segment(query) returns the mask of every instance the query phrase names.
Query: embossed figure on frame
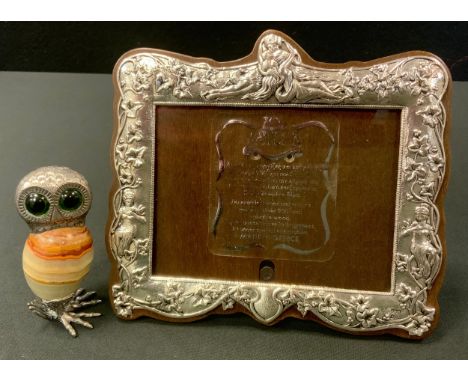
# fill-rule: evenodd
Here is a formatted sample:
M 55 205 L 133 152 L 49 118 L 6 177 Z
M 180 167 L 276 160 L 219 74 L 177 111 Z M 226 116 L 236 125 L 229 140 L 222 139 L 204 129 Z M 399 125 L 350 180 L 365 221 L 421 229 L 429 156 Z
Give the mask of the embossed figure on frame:
M 408 226 L 401 231 L 400 235 L 405 236 L 411 234 L 411 243 L 410 252 L 416 264 L 414 271 L 417 279 L 431 280 L 437 271 L 437 265 L 439 261 L 438 257 L 440 253 L 437 247 L 437 243 L 433 226 L 429 223 L 430 215 L 430 211 L 427 205 L 421 204 L 415 208 L 415 220 Z
M 141 205 L 135 205 L 135 191 L 127 187 L 123 192 L 122 198 L 123 204 L 119 209 L 119 219 L 117 222 L 117 227 L 114 232 L 114 252 L 123 256 L 129 249 L 135 237 L 137 227 L 136 226 L 134 221 L 146 222 L 146 219 L 144 215 L 145 211 L 144 207 Z
M 336 195 L 337 175 L 336 166 L 337 144 L 336 139 L 329 128 L 321 121 L 307 121 L 289 126 L 282 122 L 280 118 L 273 116 L 265 116 L 260 126 L 238 119 L 232 119 L 225 123 L 215 136 L 216 157 L 218 165 L 216 179 L 211 191 L 217 195 L 211 198 L 216 206 L 212 210 L 211 229 L 211 250 L 219 255 L 252 256 L 267 249 L 273 257 L 307 256 L 315 254 L 314 260 L 322 259 L 317 253 L 329 242 L 331 235 L 330 216 L 333 212 Z
M 278 35 L 270 34 L 262 40 L 259 49 L 257 66 L 243 67 L 239 68 L 235 72 L 223 86 L 202 92 L 202 97 L 210 101 L 228 99 L 234 97 L 239 97 L 244 100 L 265 101 L 274 96 L 280 103 L 286 103 L 294 99 L 304 102 L 321 99 L 338 102 L 350 96 L 347 87 L 332 80 L 328 81 L 301 67 L 302 62 L 299 54 L 295 48 Z

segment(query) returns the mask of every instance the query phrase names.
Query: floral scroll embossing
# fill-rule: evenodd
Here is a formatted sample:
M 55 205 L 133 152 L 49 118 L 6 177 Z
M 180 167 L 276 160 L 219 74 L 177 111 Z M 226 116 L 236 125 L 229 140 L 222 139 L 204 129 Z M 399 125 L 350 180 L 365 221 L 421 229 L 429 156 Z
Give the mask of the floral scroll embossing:
M 431 56 L 414 56 L 392 59 L 382 64 L 351 66 L 344 69 L 325 69 L 319 65 L 307 65 L 292 42 L 274 33 L 263 35 L 254 61 L 242 65 L 220 66 L 202 62 L 192 63 L 180 58 L 158 52 L 141 52 L 126 57 L 118 67 L 118 88 L 117 133 L 114 146 L 114 164 L 118 185 L 113 197 L 113 216 L 109 237 L 110 246 L 119 271 L 119 282 L 112 287 L 115 310 L 121 317 L 131 317 L 135 309 L 145 309 L 169 317 L 195 317 L 217 308 L 228 310 L 239 304 L 254 314 L 257 319 L 266 323 L 275 318 L 255 315 L 255 307 L 263 302 L 278 306 L 277 314 L 290 309 L 297 309 L 303 316 L 314 314 L 328 324 L 351 331 L 400 329 L 412 336 L 420 336 L 429 330 L 436 310 L 427 304 L 427 296 L 440 270 L 442 259 L 442 246 L 439 236 L 440 215 L 436 202 L 445 174 L 446 163 L 443 140 L 446 114 L 442 101 L 449 79 L 448 72 L 439 60 Z M 202 280 L 186 279 L 171 281 L 153 277 L 151 265 L 151 213 L 144 208 L 149 205 L 151 176 L 153 169 L 152 134 L 145 129 L 154 125 L 153 106 L 157 102 L 180 104 L 188 103 L 205 104 L 228 102 L 233 105 L 267 105 L 295 104 L 333 105 L 337 107 L 390 106 L 403 108 L 401 156 L 394 257 L 394 278 L 391 292 L 384 294 L 361 291 L 324 290 L 320 288 L 273 286 L 268 294 L 257 283 L 247 286 L 234 282 L 206 282 Z

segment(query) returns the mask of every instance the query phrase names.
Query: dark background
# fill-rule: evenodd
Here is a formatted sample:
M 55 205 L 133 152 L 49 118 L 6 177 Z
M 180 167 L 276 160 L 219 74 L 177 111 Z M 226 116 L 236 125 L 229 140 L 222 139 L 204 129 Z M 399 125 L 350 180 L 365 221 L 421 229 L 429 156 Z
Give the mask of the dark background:
M 136 47 L 149 47 L 169 50 L 193 56 L 209 57 L 221 61 L 237 59 L 248 54 L 259 35 L 266 29 L 277 29 L 289 35 L 318 61 L 339 62 L 354 60 L 368 60 L 410 50 L 426 50 L 440 56 L 450 68 L 454 81 L 468 81 L 468 22 L 462 22 L 28 22 L 2 22 L 0 26 L 0 70 L 11 71 L 67 72 L 86 73 L 111 73 L 114 64 L 123 53 Z

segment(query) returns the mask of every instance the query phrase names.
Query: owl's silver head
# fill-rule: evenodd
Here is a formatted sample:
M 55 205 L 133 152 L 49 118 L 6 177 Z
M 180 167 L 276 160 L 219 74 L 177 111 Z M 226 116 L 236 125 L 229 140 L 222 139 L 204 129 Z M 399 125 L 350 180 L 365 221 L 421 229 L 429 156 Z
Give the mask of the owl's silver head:
M 92 198 L 91 190 L 85 178 L 79 173 L 66 167 L 48 166 L 36 169 L 25 176 L 17 186 L 15 199 L 18 212 L 27 223 L 34 233 L 42 232 L 58 228 L 84 225 L 86 215 L 90 209 Z

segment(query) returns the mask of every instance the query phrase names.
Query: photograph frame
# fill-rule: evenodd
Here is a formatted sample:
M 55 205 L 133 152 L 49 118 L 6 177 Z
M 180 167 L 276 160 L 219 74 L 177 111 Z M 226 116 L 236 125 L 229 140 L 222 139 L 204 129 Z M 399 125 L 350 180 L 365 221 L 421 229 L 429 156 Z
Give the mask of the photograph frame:
M 451 76 L 443 61 L 429 52 L 413 51 L 366 62 L 355 61 L 342 64 L 327 64 L 314 61 L 291 39 L 279 31 L 267 30 L 259 37 L 251 54 L 239 60 L 222 62 L 153 49 L 135 49 L 123 55 L 116 64 L 113 75 L 114 89 L 114 128 L 111 149 L 111 159 L 114 183 L 109 197 L 109 215 L 106 239 L 112 269 L 109 286 L 111 304 L 117 316 L 124 319 L 133 319 L 143 316 L 178 322 L 192 321 L 214 314 L 244 312 L 263 324 L 271 325 L 286 317 L 311 319 L 337 330 L 354 334 L 390 334 L 413 339 L 424 338 L 432 332 L 439 318 L 438 294 L 442 281 L 446 255 L 443 201 L 448 178 Z M 375 109 L 396 108 L 401 110 L 401 123 L 394 234 L 394 243 L 390 292 L 338 289 L 315 286 L 153 275 L 154 203 L 156 105 L 262 107 L 298 107 Z

